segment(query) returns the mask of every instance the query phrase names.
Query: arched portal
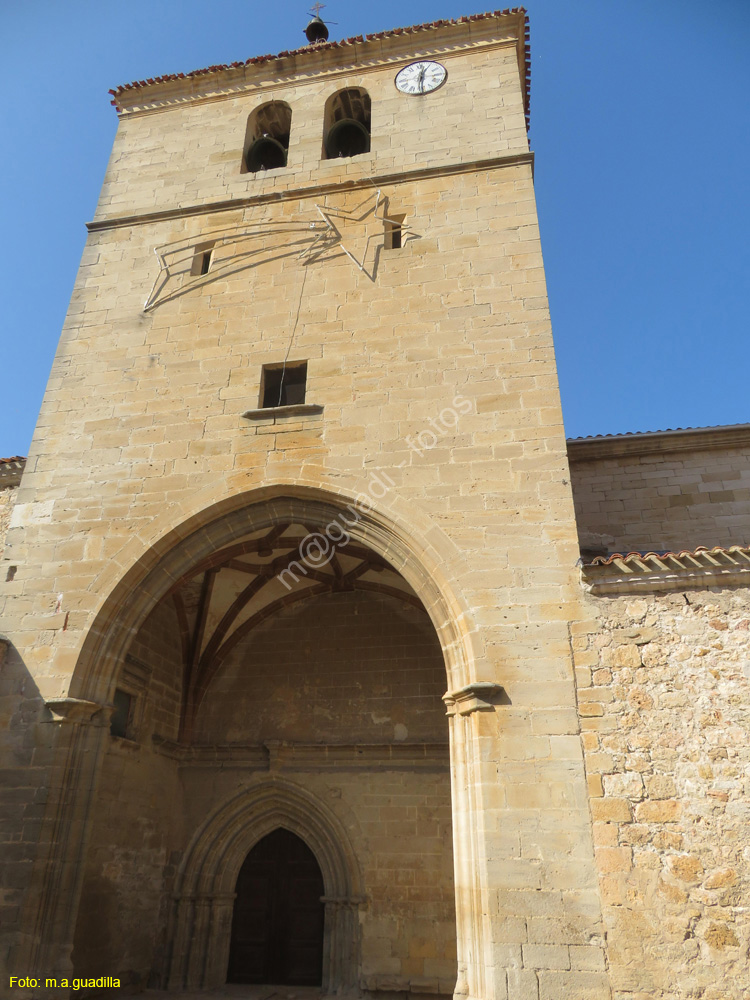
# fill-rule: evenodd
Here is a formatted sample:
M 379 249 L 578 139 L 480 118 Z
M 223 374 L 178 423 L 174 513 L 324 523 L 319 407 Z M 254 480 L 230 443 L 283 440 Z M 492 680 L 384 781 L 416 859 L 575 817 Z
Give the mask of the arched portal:
M 360 962 L 360 931 L 359 910 L 366 902 L 362 873 L 349 834 L 336 816 L 303 787 L 285 778 L 255 778 L 241 793 L 222 805 L 200 828 L 187 852 L 176 882 L 170 946 L 168 986 L 172 989 L 216 987 L 227 980 L 236 890 L 243 865 L 255 847 L 281 829 L 297 837 L 314 857 L 322 878 L 324 914 L 321 979 L 324 990 L 345 992 L 358 986 Z
M 314 851 L 324 876 L 326 891 L 323 986 L 338 990 L 355 988 L 447 991 L 455 980 L 455 946 L 462 947 L 462 927 L 456 933 L 451 846 L 451 783 L 463 791 L 463 859 L 457 863 L 463 897 L 477 893 L 475 827 L 465 819 L 473 791 L 470 779 L 449 772 L 448 727 L 439 698 L 447 670 L 449 692 L 474 678 L 471 622 L 441 582 L 440 532 L 419 539 L 367 504 L 300 489 L 276 496 L 259 490 L 258 502 L 241 506 L 236 499 L 181 528 L 128 572 L 109 597 L 82 650 L 71 693 L 89 703 L 109 701 L 120 686 L 141 701 L 131 749 L 119 743 L 106 747 L 101 772 L 87 787 L 126 789 L 127 811 L 98 809 L 96 794 L 88 800 L 90 837 L 81 913 L 95 914 L 99 898 L 125 899 L 136 890 L 140 907 L 136 928 L 121 925 L 128 906 L 119 906 L 110 963 L 116 968 L 119 943 L 141 935 L 126 960 L 142 969 L 148 944 L 147 921 L 159 935 L 152 968 L 141 971 L 174 988 L 204 988 L 225 982 L 236 881 L 243 861 L 259 837 L 280 825 L 297 833 Z M 229 704 L 262 637 L 267 650 L 279 645 L 268 630 L 284 628 L 298 612 L 331 625 L 321 640 L 335 644 L 339 607 L 353 623 L 371 619 L 370 600 L 384 619 L 376 631 L 384 663 L 392 663 L 386 642 L 398 643 L 407 657 L 421 634 L 433 636 L 424 678 L 407 665 L 395 671 L 440 721 L 441 737 L 415 713 L 405 719 L 372 704 L 366 741 L 342 733 L 343 708 L 314 694 L 315 710 L 329 727 L 301 740 L 293 731 L 276 734 L 255 724 L 263 713 L 245 712 L 247 727 L 222 737 L 212 696 L 218 690 Z M 276 813 L 263 831 L 258 828 L 257 782 L 277 790 L 283 780 L 296 789 L 313 789 L 312 798 L 352 839 L 353 868 L 363 865 L 362 879 L 332 877 L 322 860 L 335 837 L 322 838 L 317 849 L 307 807 L 296 829 Z M 184 844 L 231 787 L 240 788 L 241 819 L 229 838 L 215 838 L 196 867 L 204 839 Z M 118 844 L 114 863 L 112 846 L 129 826 L 150 844 L 145 870 L 142 855 Z M 322 565 L 304 557 L 304 541 L 312 535 L 332 543 L 332 554 Z M 395 704 L 390 679 L 378 677 L 373 664 L 367 682 Z M 311 679 L 287 672 L 301 707 Z M 88 930 L 79 917 L 77 955 L 83 964 Z M 255 659 L 256 676 L 275 678 L 280 671 Z M 428 907 L 408 868 L 425 881 Z M 171 923 L 157 917 L 176 898 Z M 416 953 L 396 954 L 406 935 Z M 367 799 L 372 781 L 361 773 L 378 776 L 379 788 Z M 393 908 L 393 884 L 400 884 L 402 900 Z M 384 936 L 391 951 L 377 955 Z M 366 858 L 365 844 L 378 847 Z M 231 573 L 244 584 L 227 583 Z M 363 939 L 370 957 L 361 958 Z
M 251 849 L 240 870 L 236 885 L 227 976 L 229 983 L 265 983 L 279 985 L 322 986 L 324 922 L 324 884 L 320 868 L 314 855 L 301 838 L 281 827 L 266 836 Z

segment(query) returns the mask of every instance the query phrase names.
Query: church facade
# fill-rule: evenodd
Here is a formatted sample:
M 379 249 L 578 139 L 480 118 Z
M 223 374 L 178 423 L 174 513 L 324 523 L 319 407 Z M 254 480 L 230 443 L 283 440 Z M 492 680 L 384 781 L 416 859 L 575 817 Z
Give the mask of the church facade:
M 750 615 L 750 430 L 748 426 L 565 441 L 528 150 L 528 37 L 520 9 L 329 43 L 322 33 L 300 51 L 132 84 L 113 92 L 119 127 L 23 479 L 15 459 L 0 466 L 11 521 L 3 557 L 3 954 L 8 976 L 39 978 L 28 996 L 61 995 L 59 983 L 116 976 L 125 990 L 210 990 L 228 983 L 318 987 L 328 994 L 525 1000 L 690 997 L 742 1000 L 748 979 L 747 743 Z

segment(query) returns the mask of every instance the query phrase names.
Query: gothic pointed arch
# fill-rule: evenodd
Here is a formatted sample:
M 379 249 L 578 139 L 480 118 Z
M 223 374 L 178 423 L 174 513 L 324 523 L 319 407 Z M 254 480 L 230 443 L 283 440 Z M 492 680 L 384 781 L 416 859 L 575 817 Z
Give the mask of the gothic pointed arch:
M 342 991 L 356 986 L 359 950 L 359 907 L 365 904 L 362 877 L 349 837 L 342 823 L 310 792 L 290 780 L 275 777 L 260 779 L 217 809 L 200 827 L 187 850 L 176 881 L 170 936 L 170 954 L 167 984 L 169 989 L 206 989 L 225 983 L 235 885 L 241 866 L 251 849 L 264 837 L 280 827 L 297 835 L 312 851 L 320 867 L 325 887 L 325 918 L 323 976 L 323 991 Z
M 252 531 L 270 530 L 291 522 L 305 525 L 311 533 L 326 533 L 335 524 L 344 528 L 351 541 L 370 550 L 405 579 L 432 620 L 443 651 L 448 692 L 482 679 L 483 650 L 478 647 L 479 634 L 459 596 L 451 590 L 444 569 L 459 557 L 436 526 L 430 524 L 421 532 L 393 518 L 366 495 L 344 495 L 307 487 L 282 486 L 256 490 L 216 503 L 196 513 L 188 522 L 172 527 L 133 563 L 110 590 L 84 640 L 70 687 L 70 696 L 104 704 L 112 700 L 117 678 L 134 633 L 161 599 L 198 564 L 207 566 L 218 550 L 231 546 Z

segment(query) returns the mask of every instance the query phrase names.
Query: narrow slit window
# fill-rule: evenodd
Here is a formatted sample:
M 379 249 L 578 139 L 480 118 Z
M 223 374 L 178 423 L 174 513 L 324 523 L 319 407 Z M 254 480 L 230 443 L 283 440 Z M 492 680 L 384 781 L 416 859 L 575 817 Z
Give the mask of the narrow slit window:
M 296 362 L 283 365 L 274 365 L 264 366 L 262 375 L 261 388 L 261 408 L 265 408 L 301 404 L 305 403 L 307 367 L 307 362 Z
M 196 276 L 206 275 L 210 271 L 213 260 L 214 242 L 201 244 L 197 247 L 194 254 L 191 269 L 191 275 Z
M 110 728 L 111 735 L 123 738 L 130 738 L 130 726 L 134 699 L 132 695 L 120 689 L 116 689 L 113 697 L 114 710 L 111 717 Z
M 403 228 L 405 215 L 390 215 L 385 220 L 385 249 L 389 250 L 402 248 L 403 242 Z

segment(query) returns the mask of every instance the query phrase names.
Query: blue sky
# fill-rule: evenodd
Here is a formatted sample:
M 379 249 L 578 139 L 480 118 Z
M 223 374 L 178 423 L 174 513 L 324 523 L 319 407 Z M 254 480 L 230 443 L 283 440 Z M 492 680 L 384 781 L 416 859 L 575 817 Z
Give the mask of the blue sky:
M 750 184 L 750 2 L 743 0 L 527 0 L 531 24 L 531 142 L 536 154 L 536 189 L 566 428 L 568 436 L 750 422 L 748 383 Z M 107 89 L 133 80 L 271 53 L 303 45 L 308 6 L 286 0 L 265 4 L 234 0 L 132 0 L 118 6 L 95 0 L 0 0 L 0 54 L 3 66 L 0 118 L 3 240 L 0 249 L 3 384 L 0 455 L 26 454 L 86 236 L 84 222 L 92 218 L 117 122 Z M 334 39 L 486 10 L 474 0 L 386 0 L 367 4 L 331 1 L 322 12 Z

